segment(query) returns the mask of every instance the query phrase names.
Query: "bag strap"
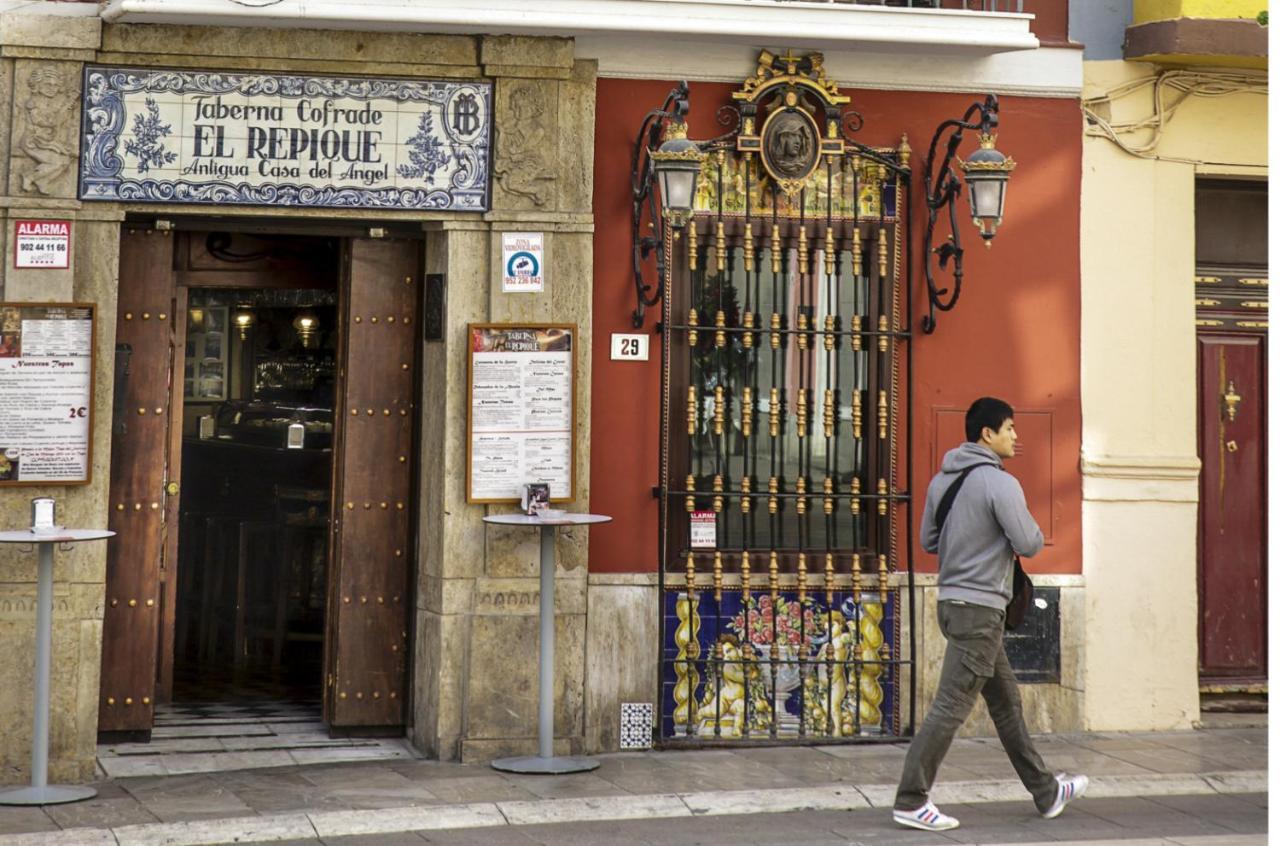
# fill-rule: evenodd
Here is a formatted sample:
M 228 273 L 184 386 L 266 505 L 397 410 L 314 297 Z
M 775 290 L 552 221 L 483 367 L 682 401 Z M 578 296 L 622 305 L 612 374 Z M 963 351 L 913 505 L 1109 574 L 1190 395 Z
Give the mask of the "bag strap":
M 940 533 L 962 484 L 970 473 L 984 464 L 974 464 L 961 471 L 958 476 L 950 485 L 944 493 L 935 512 L 935 522 L 938 532 Z

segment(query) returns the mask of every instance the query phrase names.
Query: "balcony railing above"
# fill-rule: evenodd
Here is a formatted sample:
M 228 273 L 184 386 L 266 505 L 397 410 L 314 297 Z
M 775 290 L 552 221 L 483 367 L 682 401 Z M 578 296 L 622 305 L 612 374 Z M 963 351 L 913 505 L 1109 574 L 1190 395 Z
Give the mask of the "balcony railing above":
M 285 28 L 292 27 L 416 32 L 553 36 L 621 36 L 652 41 L 671 39 L 751 45 L 803 44 L 810 48 L 871 48 L 974 56 L 1038 48 L 1039 42 L 1029 27 L 1034 15 L 1022 12 L 1022 0 L 759 0 L 488 0 L 484 3 L 460 3 L 455 0 L 362 0 L 283 0 L 265 5 L 228 0 L 110 0 L 100 12 L 104 22 L 154 23 Z

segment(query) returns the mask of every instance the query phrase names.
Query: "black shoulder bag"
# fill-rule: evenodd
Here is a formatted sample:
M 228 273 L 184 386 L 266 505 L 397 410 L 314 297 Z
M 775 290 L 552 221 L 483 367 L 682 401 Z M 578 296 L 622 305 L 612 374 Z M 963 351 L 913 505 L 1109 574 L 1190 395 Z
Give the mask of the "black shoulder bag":
M 1012 596 L 1006 607 L 1005 630 L 1013 630 L 1019 627 L 1023 621 L 1032 602 L 1034 587 L 1031 581 L 1021 566 L 1020 557 L 1014 554 L 1014 572 Z M 940 533 L 960 488 L 970 472 L 983 465 L 979 464 L 966 468 L 960 472 L 958 478 L 953 481 L 944 493 L 935 512 L 935 522 Z

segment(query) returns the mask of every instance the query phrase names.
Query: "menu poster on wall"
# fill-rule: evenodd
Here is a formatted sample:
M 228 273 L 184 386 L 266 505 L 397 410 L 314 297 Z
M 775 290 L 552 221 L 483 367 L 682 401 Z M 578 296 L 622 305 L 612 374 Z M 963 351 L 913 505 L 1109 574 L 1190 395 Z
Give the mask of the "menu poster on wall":
M 91 419 L 93 382 L 94 306 L 86 304 L 52 304 L 0 303 L 0 485 L 88 483 L 91 479 Z
M 468 502 L 518 502 L 525 483 L 548 483 L 553 501 L 571 501 L 574 497 L 575 464 L 573 450 L 574 412 L 574 325 L 546 325 L 470 324 L 468 460 Z

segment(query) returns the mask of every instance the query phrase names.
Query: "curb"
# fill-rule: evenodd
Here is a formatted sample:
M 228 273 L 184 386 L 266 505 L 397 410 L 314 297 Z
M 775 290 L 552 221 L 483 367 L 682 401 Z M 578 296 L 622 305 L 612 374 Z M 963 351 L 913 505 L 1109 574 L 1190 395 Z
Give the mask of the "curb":
M 171 823 L 153 823 L 105 828 L 76 828 L 53 831 L 0 835 L 0 846 L 203 846 L 226 843 L 266 843 L 285 840 L 556 823 L 877 808 L 890 809 L 896 788 L 889 784 L 830 784 L 769 790 L 716 791 L 416 806 L 383 809 L 292 813 Z M 1268 773 L 1264 769 L 1218 773 L 1153 775 L 1113 775 L 1092 777 L 1087 798 L 1115 798 L 1267 792 Z M 1027 794 L 1018 780 L 941 783 L 934 788 L 935 799 L 947 805 L 1024 800 Z

